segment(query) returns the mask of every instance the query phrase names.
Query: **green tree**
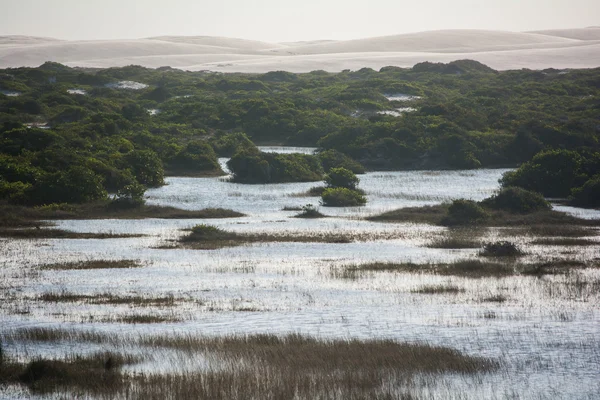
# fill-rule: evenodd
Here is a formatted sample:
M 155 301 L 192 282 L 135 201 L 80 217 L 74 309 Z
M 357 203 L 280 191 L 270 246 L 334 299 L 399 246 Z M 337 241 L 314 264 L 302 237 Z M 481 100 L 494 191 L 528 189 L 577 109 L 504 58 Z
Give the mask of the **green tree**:
M 162 162 L 155 152 L 150 150 L 134 150 L 126 155 L 124 158 L 126 164 L 125 166 L 130 168 L 138 182 L 149 187 L 156 187 L 164 184 L 164 171 Z
M 347 169 L 343 168 L 332 168 L 325 178 L 325 182 L 327 187 L 332 188 L 344 188 L 352 190 L 356 190 L 357 186 L 360 181 L 353 172 Z

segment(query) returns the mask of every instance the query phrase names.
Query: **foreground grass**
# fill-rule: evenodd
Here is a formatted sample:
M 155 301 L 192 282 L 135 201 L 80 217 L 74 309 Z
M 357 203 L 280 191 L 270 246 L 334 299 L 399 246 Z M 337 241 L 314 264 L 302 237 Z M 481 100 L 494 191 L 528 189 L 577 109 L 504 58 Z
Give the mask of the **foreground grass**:
M 60 360 L 38 358 L 26 364 L 7 360 L 0 360 L 0 384 L 20 384 L 26 386 L 33 394 L 46 394 L 71 390 L 76 391 L 84 391 L 92 394 L 112 396 L 126 387 L 126 380 L 120 369 L 123 365 L 136 363 L 134 358 L 114 353 L 98 353 L 85 356 L 73 356 Z
M 27 207 L 4 204 L 0 204 L 0 227 L 32 227 L 39 226 L 41 220 L 92 219 L 143 219 L 147 218 L 170 219 L 200 219 L 223 218 L 235 218 L 244 216 L 244 214 L 235 211 L 218 208 L 214 208 L 199 210 L 186 210 L 169 207 L 150 205 L 143 205 L 138 207 L 121 209 L 111 207 L 109 202 L 98 202 L 89 204 L 73 205 L 56 205 L 40 207 Z
M 455 350 L 423 344 L 409 344 L 386 340 L 322 340 L 299 335 L 278 336 L 268 335 L 206 337 L 183 335 L 179 336 L 155 336 L 126 339 L 129 345 L 143 346 L 145 354 L 163 349 L 170 349 L 184 355 L 181 362 L 202 356 L 214 361 L 205 367 L 183 373 L 145 373 L 125 374 L 117 367 L 131 361 L 125 356 L 110 355 L 114 361 L 107 370 L 108 358 L 95 356 L 90 361 L 80 362 L 75 359 L 60 361 L 60 366 L 65 372 L 60 381 L 46 379 L 55 386 L 45 385 L 33 386 L 22 378 L 33 363 L 22 364 L 6 359 L 3 371 L 13 371 L 0 374 L 0 382 L 27 385 L 32 391 L 44 387 L 60 393 L 77 390 L 108 397 L 155 399 L 365 399 L 373 398 L 392 399 L 409 399 L 414 398 L 408 393 L 412 377 L 421 374 L 432 376 L 445 373 L 471 375 L 490 372 L 498 367 L 497 363 L 489 359 L 465 355 Z M 87 341 L 125 345 L 112 335 L 38 328 L 14 332 L 4 338 L 13 341 Z M 102 379 L 108 372 L 112 375 L 110 379 Z M 166 371 L 175 366 L 163 365 Z M 50 361 L 36 359 L 37 363 Z

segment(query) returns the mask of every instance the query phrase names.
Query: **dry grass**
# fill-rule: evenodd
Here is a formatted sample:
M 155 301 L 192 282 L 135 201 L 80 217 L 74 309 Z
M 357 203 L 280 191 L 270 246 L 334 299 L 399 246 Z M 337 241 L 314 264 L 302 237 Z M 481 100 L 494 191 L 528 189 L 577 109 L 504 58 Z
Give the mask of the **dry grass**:
M 83 270 L 106 269 L 125 269 L 142 267 L 142 264 L 137 260 L 85 260 L 87 261 L 67 262 L 51 264 L 42 265 L 41 268 L 51 270 Z
M 77 332 L 52 329 L 14 331 L 9 340 L 28 340 L 34 338 L 46 341 L 69 340 L 100 340 L 120 346 L 126 344 L 144 346 L 145 352 L 166 349 L 175 350 L 191 359 L 203 356 L 216 361 L 216 365 L 181 374 L 138 373 L 131 375 L 122 374 L 118 366 L 133 362 L 124 356 L 108 355 L 113 358 L 110 371 L 114 378 L 104 379 L 108 356 L 93 356 L 90 361 L 67 360 L 60 368 L 78 368 L 77 382 L 67 378 L 52 388 L 59 393 L 69 390 L 76 390 L 110 398 L 116 397 L 154 399 L 370 399 L 412 399 L 409 393 L 412 377 L 418 375 L 433 376 L 446 373 L 470 375 L 491 372 L 499 366 L 496 362 L 489 359 L 465 355 L 455 350 L 423 344 L 409 344 L 386 340 L 322 340 L 298 335 L 278 336 L 268 335 L 205 337 L 189 335 L 127 338 L 125 342 L 118 342 L 115 334 L 103 336 L 82 331 Z M 22 383 L 14 374 L 3 382 Z M 19 365 L 22 372 L 27 366 Z M 101 386 L 104 381 L 111 386 Z

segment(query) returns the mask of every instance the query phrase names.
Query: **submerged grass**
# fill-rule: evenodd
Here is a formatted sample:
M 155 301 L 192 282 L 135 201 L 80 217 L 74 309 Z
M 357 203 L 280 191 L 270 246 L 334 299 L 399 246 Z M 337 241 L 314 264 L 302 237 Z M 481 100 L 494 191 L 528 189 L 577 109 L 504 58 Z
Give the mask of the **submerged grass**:
M 575 238 L 540 238 L 530 242 L 534 245 L 555 246 L 600 246 L 600 242 L 592 240 L 587 239 Z
M 122 269 L 137 268 L 143 266 L 139 260 L 85 260 L 87 261 L 66 262 L 42 265 L 41 269 L 58 270 L 83 270 L 106 269 Z
M 418 375 L 431 376 L 448 373 L 471 375 L 492 372 L 499 365 L 490 359 L 465 355 L 456 350 L 424 344 L 402 343 L 389 340 L 323 340 L 295 334 L 281 337 L 272 335 L 261 334 L 242 337 L 236 336 L 205 337 L 192 335 L 166 336 L 159 335 L 125 339 L 131 344 L 142 345 L 146 352 L 172 348 L 190 359 L 202 356 L 215 361 L 216 366 L 210 364 L 203 368 L 175 374 L 143 373 L 125 374 L 117 367 L 130 361 L 113 355 L 116 367 L 111 367 L 110 371 L 115 374 L 114 380 L 102 380 L 108 361 L 106 357 L 93 357 L 94 362 L 79 364 L 73 360 L 64 368 L 78 367 L 78 380 L 65 379 L 51 389 L 59 393 L 66 390 L 77 390 L 107 397 L 119 397 L 153 399 L 366 399 L 374 398 L 389 399 L 411 399 L 410 391 L 411 379 Z M 49 329 L 45 331 L 37 329 L 34 334 L 28 330 L 12 332 L 9 340 L 23 340 L 35 337 L 45 340 L 99 339 L 96 334 L 90 337 L 88 333 Z M 1 381 L 27 385 L 13 373 Z M 107 342 L 119 344 L 113 333 L 99 337 Z M 22 371 L 26 371 L 27 365 L 11 363 Z M 98 386 L 99 381 L 108 382 L 109 386 Z M 87 375 L 92 370 L 95 377 Z
M 454 285 L 445 285 L 442 284 L 438 285 L 429 285 L 421 287 L 412 291 L 412 293 L 423 294 L 457 294 L 465 292 L 465 289 L 461 288 Z
M 38 296 L 36 299 L 47 302 L 78 302 L 91 304 L 112 305 L 126 305 L 135 306 L 158 307 L 166 307 L 175 306 L 178 300 L 172 296 L 155 297 L 133 296 L 121 296 L 109 293 L 96 294 L 90 295 L 79 294 L 64 292 L 49 292 Z
M 514 261 L 493 261 L 473 259 L 461 260 L 450 263 L 427 263 L 423 264 L 405 263 L 383 263 L 379 262 L 354 265 L 347 265 L 339 267 L 332 267 L 331 278 L 358 279 L 369 273 L 377 272 L 420 273 L 471 278 L 482 278 L 493 277 L 497 278 L 516 275 L 549 275 L 562 274 L 574 269 L 591 268 L 600 268 L 598 263 L 585 263 L 578 261 L 560 260 L 551 262 L 527 264 Z

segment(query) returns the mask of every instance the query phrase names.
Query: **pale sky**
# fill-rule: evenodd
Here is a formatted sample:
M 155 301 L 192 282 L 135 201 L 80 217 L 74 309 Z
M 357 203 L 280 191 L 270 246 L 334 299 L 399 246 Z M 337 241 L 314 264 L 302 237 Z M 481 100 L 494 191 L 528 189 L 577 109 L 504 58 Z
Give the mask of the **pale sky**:
M 192 35 L 225 36 L 274 42 L 323 39 L 351 39 L 441 29 L 486 29 L 520 31 L 559 28 L 580 28 L 600 25 L 600 0 L 338 0 L 135 0 L 0 0 L 0 35 L 24 35 L 52 37 L 62 39 L 116 39 L 139 38 L 163 35 Z

